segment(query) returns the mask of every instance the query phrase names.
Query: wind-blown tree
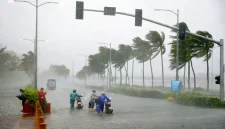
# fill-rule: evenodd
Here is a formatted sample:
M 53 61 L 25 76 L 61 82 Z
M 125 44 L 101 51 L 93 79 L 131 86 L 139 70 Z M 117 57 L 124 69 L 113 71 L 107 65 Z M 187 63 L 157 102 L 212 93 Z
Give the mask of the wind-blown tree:
M 128 63 L 131 58 L 132 60 L 132 47 L 128 45 L 120 44 L 119 46 L 118 53 L 119 51 L 122 55 L 123 60 L 124 58 L 124 63 L 127 65 L 124 66 L 126 74 L 125 83 L 126 85 L 127 83 L 127 79 L 130 85 L 130 82 L 128 72 Z
M 84 66 L 76 75 L 77 78 L 82 80 L 85 79 L 85 75 L 87 74 L 87 76 L 90 76 L 92 74 L 90 70 L 90 67 L 88 66 Z M 87 72 L 88 73 L 86 73 L 86 72 Z
M 82 80 L 85 79 L 85 73 L 86 75 L 85 70 L 83 67 L 79 72 L 77 72 L 76 76 L 77 78 Z
M 24 54 L 22 54 L 23 58 L 22 57 L 20 66 L 22 67 L 23 71 L 25 71 L 25 72 L 30 78 L 33 83 L 34 75 L 33 77 L 34 73 L 34 53 L 31 51 L 28 52 Z
M 135 52 L 132 48 L 132 58 L 131 56 L 132 60 L 132 87 L 133 85 L 133 77 L 134 73 L 133 75 L 134 69 L 134 61 L 136 54 L 136 50 Z
M 211 57 L 212 53 L 212 50 L 214 46 L 214 43 L 211 41 L 205 40 L 205 39 L 193 36 L 192 35 L 192 40 L 195 44 L 195 47 L 193 48 L 195 57 L 198 58 L 203 58 L 207 63 L 207 91 L 209 91 L 209 62 L 208 62 Z M 212 36 L 209 32 L 205 31 L 197 31 L 196 34 L 198 34 L 208 38 L 212 38 Z
M 149 51 L 151 46 L 150 46 L 148 41 L 145 41 L 140 38 L 141 37 L 137 37 L 133 39 L 133 48 L 135 52 L 135 58 L 140 62 L 138 63 L 142 63 L 143 65 L 143 87 L 145 87 L 145 79 L 144 70 L 145 72 L 144 68 L 144 65 L 145 61 L 149 60 Z
M 166 50 L 164 42 L 165 40 L 165 36 L 163 32 L 161 32 L 161 36 L 157 31 L 151 31 L 146 35 L 146 39 L 150 41 L 151 45 L 155 48 L 153 49 L 156 49 L 156 53 L 155 51 L 153 58 L 157 56 L 160 52 L 161 57 L 162 73 L 162 84 L 164 88 L 164 74 L 163 59 L 163 54 L 165 54 Z
M 1 47 L 1 44 L 0 46 L 0 79 L 4 76 L 11 71 L 15 70 L 16 69 L 17 69 L 19 61 L 19 57 L 16 55 L 17 54 L 11 51 L 6 51 L 6 47 Z
M 112 76 L 112 72 L 110 66 L 109 68 L 110 64 L 109 66 L 110 60 L 110 49 L 106 47 L 101 46 L 100 48 L 99 46 L 99 55 L 100 63 L 101 61 L 103 65 L 104 63 L 105 69 L 106 71 L 107 69 L 107 75 L 108 73 L 109 77 L 112 77 L 111 74 Z M 110 78 L 109 80 L 111 83 L 112 79 L 112 78 Z M 107 77 L 107 81 L 108 83 L 108 79 Z
M 112 62 L 111 61 L 112 65 L 113 65 L 113 61 L 115 61 L 117 57 L 116 58 L 117 54 L 117 50 L 113 49 L 111 50 Z M 114 83 L 116 86 L 117 74 L 116 76 L 117 70 L 118 69 L 114 66 L 112 67 L 114 67 L 115 72 L 114 75 L 115 73 L 113 80 L 114 78 Z
M 90 64 L 88 64 L 90 72 L 93 74 L 97 74 L 99 79 L 99 75 L 100 76 L 102 77 L 105 72 L 105 66 L 104 61 L 103 63 L 100 55 L 98 52 L 98 54 L 92 55 L 91 54 L 88 58 L 88 63 Z
M 193 74 L 194 76 L 194 88 L 196 88 L 196 77 L 193 65 L 192 60 L 195 56 L 194 54 L 193 56 L 193 49 L 195 46 L 195 44 L 192 39 L 192 35 L 187 34 L 185 40 L 179 40 L 179 60 L 178 69 L 185 68 L 187 62 L 189 67 L 189 65 L 190 64 L 191 65 Z M 168 67 L 172 70 L 176 68 L 176 58 L 177 50 L 176 52 L 177 42 L 177 36 L 169 36 L 174 40 L 170 43 L 169 44 L 171 45 L 170 56 L 171 57 L 169 61 L 170 61 L 170 66 Z M 184 83 L 185 81 L 185 69 L 184 70 Z M 176 33 L 176 30 L 172 30 L 173 33 Z M 190 31 L 188 27 L 187 25 L 187 30 Z M 188 77 L 190 81 L 190 76 L 188 76 Z M 190 87 L 187 88 L 190 89 Z M 175 26 L 177 26 L 176 24 Z
M 124 56 L 123 58 L 123 53 L 120 51 L 114 51 L 114 57 L 112 59 L 112 63 L 116 69 L 118 69 L 120 72 L 120 87 L 122 84 L 122 68 L 124 67 L 125 63 Z
M 64 65 L 52 65 L 49 67 L 49 71 L 52 73 L 56 74 L 57 76 L 67 78 L 69 76 L 70 70 Z

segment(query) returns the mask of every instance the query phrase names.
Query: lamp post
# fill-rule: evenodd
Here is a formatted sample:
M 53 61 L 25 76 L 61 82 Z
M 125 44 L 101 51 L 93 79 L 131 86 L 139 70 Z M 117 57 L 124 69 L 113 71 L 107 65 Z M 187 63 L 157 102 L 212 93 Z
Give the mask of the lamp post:
M 177 71 L 179 71 L 178 67 L 179 69 L 179 40 L 178 35 L 179 37 L 179 31 L 177 31 L 177 35 L 176 50 L 176 79 L 178 82 L 179 78 L 179 72 Z M 177 17 L 177 27 L 179 27 L 179 9 L 177 9 L 177 12 L 171 11 L 173 10 L 161 9 L 153 9 L 156 11 L 165 11 L 170 12 L 176 15 Z
M 111 56 L 111 43 L 97 43 L 100 44 L 104 44 L 109 46 L 110 48 L 110 70 L 109 79 L 110 77 L 109 82 L 109 87 L 107 88 L 111 87 L 112 74 L 111 67 L 111 61 L 112 63 Z
M 87 58 L 86 54 L 76 54 L 78 55 L 86 57 L 85 58 L 85 86 L 87 86 L 87 67 L 86 62 Z
M 34 69 L 35 67 L 34 76 L 34 85 L 37 90 L 37 54 L 38 48 L 37 50 L 38 35 L 38 8 L 46 4 L 60 4 L 57 2 L 45 2 L 41 4 L 38 3 L 38 0 L 36 0 L 36 4 L 34 4 L 29 1 L 17 0 L 13 0 L 13 2 L 22 2 L 27 3 L 31 5 L 36 8 L 36 24 L 35 28 L 36 26 L 35 37 L 34 52 L 34 67 L 35 65 Z

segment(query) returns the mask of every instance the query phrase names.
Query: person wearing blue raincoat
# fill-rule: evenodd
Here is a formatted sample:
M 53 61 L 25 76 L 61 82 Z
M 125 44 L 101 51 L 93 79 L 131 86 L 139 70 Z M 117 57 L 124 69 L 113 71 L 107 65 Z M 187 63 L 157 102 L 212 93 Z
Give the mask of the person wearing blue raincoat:
M 77 97 L 82 97 L 82 96 L 77 94 L 75 89 L 74 91 L 73 89 L 73 91 L 70 95 L 70 108 L 74 108 L 74 104 Z
M 101 94 L 98 98 L 98 110 L 97 108 L 98 115 L 101 111 L 102 113 L 104 109 L 105 100 L 107 100 L 107 102 L 111 102 L 111 101 L 105 94 L 105 92 L 102 92 L 102 96 Z

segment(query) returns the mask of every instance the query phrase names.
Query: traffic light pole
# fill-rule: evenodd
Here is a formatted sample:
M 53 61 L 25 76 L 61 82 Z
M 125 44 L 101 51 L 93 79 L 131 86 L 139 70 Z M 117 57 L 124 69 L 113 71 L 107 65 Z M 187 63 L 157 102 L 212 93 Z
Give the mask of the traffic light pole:
M 220 41 L 220 100 L 223 101 L 224 101 L 224 41 L 222 38 Z
M 220 84 L 220 100 L 223 101 L 224 101 L 224 40 L 222 39 L 219 41 L 209 38 L 205 37 L 204 36 L 189 32 L 190 31 L 186 31 L 187 34 L 189 34 L 193 35 L 197 37 L 199 37 L 212 42 L 220 46 L 220 77 L 221 75 Z M 179 31 L 179 27 L 170 26 L 153 20 L 142 17 L 142 20 L 157 24 L 158 25 L 159 25 L 172 29 Z M 98 12 L 103 12 L 104 14 L 104 11 L 102 10 L 86 9 L 80 8 L 77 10 L 81 11 L 81 10 L 85 11 Z M 135 15 L 127 13 L 121 12 L 116 12 L 116 14 L 124 15 L 126 16 L 135 17 Z M 82 13 L 82 20 L 83 18 L 83 11 Z

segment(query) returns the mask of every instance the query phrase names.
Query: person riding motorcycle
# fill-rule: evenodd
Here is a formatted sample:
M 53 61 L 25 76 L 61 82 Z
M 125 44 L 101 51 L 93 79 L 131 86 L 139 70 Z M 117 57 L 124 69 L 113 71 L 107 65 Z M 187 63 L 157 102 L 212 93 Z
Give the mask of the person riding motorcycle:
M 96 92 L 97 91 L 93 90 L 91 96 L 90 95 L 89 105 L 89 109 L 93 109 L 92 110 L 94 109 L 95 101 L 98 97 L 96 94 Z
M 70 95 L 70 108 L 74 108 L 74 104 L 77 97 L 82 97 L 82 96 L 77 94 L 75 88 L 72 93 Z
M 107 100 L 107 102 L 111 102 L 111 101 L 105 94 L 105 92 L 102 92 L 102 96 L 101 94 L 98 98 L 98 110 L 97 111 L 99 115 L 99 113 L 104 111 L 104 108 L 105 100 Z

